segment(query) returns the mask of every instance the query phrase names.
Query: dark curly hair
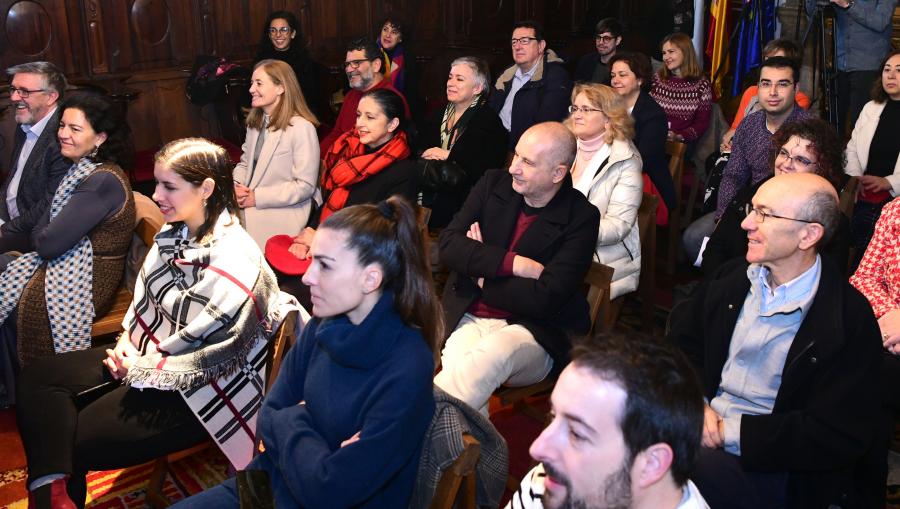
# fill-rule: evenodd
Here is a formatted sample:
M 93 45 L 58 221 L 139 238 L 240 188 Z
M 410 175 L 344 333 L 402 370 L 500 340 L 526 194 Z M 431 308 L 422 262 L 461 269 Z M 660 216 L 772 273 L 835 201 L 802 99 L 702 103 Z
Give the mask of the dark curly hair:
M 105 133 L 108 139 L 100 145 L 96 154 L 90 157 L 92 161 L 113 163 L 124 169 L 131 169 L 133 161 L 134 150 L 130 127 L 124 119 L 122 108 L 107 97 L 93 92 L 77 92 L 67 97 L 62 104 L 62 111 L 69 109 L 76 109 L 82 112 L 95 133 Z
M 810 146 L 817 156 L 817 162 L 814 173 L 828 180 L 839 190 L 841 186 L 841 177 L 844 172 L 845 159 L 840 140 L 834 128 L 826 122 L 817 118 L 807 118 L 782 125 L 772 139 L 773 148 L 770 165 L 773 169 L 778 152 L 793 135 L 811 142 Z
M 287 51 L 294 53 L 299 53 L 305 50 L 303 43 L 302 33 L 299 22 L 295 15 L 288 11 L 279 10 L 271 12 L 267 17 L 263 27 L 259 47 L 261 52 L 274 52 L 275 50 L 268 32 L 270 26 L 273 21 L 277 19 L 284 19 L 292 30 L 295 32 L 295 38 L 291 41 Z
M 648 92 L 652 83 L 652 67 L 649 59 L 645 54 L 637 52 L 621 51 L 617 51 L 608 63 L 610 70 L 614 63 L 621 61 L 627 65 L 636 78 L 641 80 L 641 91 Z

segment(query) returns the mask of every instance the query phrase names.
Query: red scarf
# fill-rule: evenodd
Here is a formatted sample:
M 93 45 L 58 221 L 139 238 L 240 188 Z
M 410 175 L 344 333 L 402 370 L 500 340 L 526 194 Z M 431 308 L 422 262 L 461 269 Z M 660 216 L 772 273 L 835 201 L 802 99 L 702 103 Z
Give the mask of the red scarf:
M 405 159 L 411 154 L 405 133 L 401 131 L 396 134 L 376 151 L 368 154 L 365 153 L 365 145 L 361 143 L 356 128 L 341 135 L 332 145 L 324 157 L 326 170 L 321 177 L 321 188 L 329 193 L 320 216 L 320 224 L 332 213 L 342 209 L 348 199 L 350 186 L 379 173 L 397 161 Z

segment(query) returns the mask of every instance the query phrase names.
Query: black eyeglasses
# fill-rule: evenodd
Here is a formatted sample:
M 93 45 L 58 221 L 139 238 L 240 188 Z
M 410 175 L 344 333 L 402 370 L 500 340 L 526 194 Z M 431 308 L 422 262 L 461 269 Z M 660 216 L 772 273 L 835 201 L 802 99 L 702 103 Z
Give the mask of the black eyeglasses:
M 11 98 L 14 93 L 18 93 L 21 99 L 28 98 L 30 94 L 34 93 L 45 92 L 48 90 L 44 89 L 36 89 L 32 90 L 10 86 L 8 89 Z
M 616 38 L 615 36 L 603 35 L 595 35 L 594 39 L 597 41 L 601 42 L 606 43 L 612 42 Z
M 602 110 L 585 106 L 570 105 L 568 108 L 569 114 L 574 114 L 579 111 L 583 113 L 583 114 L 587 114 L 593 112 L 602 112 Z
M 370 60 L 364 59 L 358 59 L 356 60 L 345 61 L 343 65 L 344 65 L 345 70 L 348 66 L 349 67 L 354 70 L 359 68 L 361 64 L 361 63 L 369 61 Z
M 288 34 L 293 30 L 289 27 L 282 27 L 278 28 L 274 27 L 269 27 L 268 30 L 269 35 L 275 35 L 279 33 L 283 35 L 286 35 Z
M 751 213 L 755 213 L 756 215 L 755 221 L 759 224 L 764 223 L 766 218 L 769 217 L 800 222 L 811 224 L 820 224 L 816 221 L 814 221 L 787 217 L 765 212 L 757 208 L 756 209 L 749 203 L 745 205 L 744 210 L 747 217 L 749 217 Z
M 524 45 L 528 45 L 533 41 L 538 40 L 534 37 L 522 37 L 518 38 L 511 38 L 511 46 L 521 45 L 526 46 Z

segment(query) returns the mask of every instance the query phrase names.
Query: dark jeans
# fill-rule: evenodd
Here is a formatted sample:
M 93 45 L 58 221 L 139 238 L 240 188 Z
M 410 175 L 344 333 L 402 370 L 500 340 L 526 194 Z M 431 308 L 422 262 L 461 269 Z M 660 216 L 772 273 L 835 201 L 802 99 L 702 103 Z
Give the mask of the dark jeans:
M 198 444 L 209 436 L 177 391 L 139 390 L 113 382 L 105 391 L 93 394 L 90 402 L 76 394 L 112 380 L 101 361 L 107 356 L 103 347 L 41 358 L 24 369 L 19 377 L 17 419 L 28 463 L 29 482 L 46 475 L 60 473 L 71 475 L 68 484 L 69 495 L 79 506 L 83 505 L 86 492 L 85 476 L 88 470 L 104 470 L 128 467 Z
M 781 509 L 786 507 L 788 474 L 784 472 L 748 472 L 740 465 L 739 458 L 720 449 L 710 449 L 702 446 L 699 452 L 695 469 L 691 477 L 711 509 L 754 509 L 758 508 Z
M 870 93 L 874 82 L 880 75 L 880 70 L 867 71 L 838 72 L 836 76 L 837 107 L 838 113 L 838 131 L 840 136 L 844 137 L 852 131 L 863 107 L 870 99 Z

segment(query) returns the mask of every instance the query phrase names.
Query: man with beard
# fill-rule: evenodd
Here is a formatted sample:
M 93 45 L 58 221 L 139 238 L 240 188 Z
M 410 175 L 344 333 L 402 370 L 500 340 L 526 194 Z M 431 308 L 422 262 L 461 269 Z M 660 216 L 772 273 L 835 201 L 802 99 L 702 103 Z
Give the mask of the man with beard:
M 783 124 L 811 117 L 807 111 L 796 105 L 796 94 L 798 90 L 799 68 L 797 61 L 785 57 L 777 56 L 766 59 L 761 66 L 758 87 L 758 99 L 762 109 L 747 116 L 742 120 L 733 137 L 731 155 L 723 171 L 717 198 L 717 210 L 697 219 L 686 230 L 683 237 L 685 249 L 691 263 L 697 259 L 705 237 L 711 235 L 716 223 L 739 190 L 745 186 L 755 184 L 772 174 L 771 160 L 775 150 L 771 141 L 773 136 Z
M 575 82 L 592 82 L 609 85 L 611 78 L 609 61 L 616 53 L 618 47 L 622 41 L 623 26 L 620 21 L 614 18 L 606 18 L 597 23 L 594 34 L 594 39 L 596 50 L 582 57 L 579 61 L 574 77 Z
M 879 382 L 882 346 L 879 327 L 868 301 L 848 283 L 843 270 L 817 252 L 835 231 L 841 214 L 835 189 L 824 177 L 809 173 L 790 173 L 774 176 L 757 190 L 741 226 L 748 234 L 747 259 L 737 259 L 721 266 L 686 302 L 673 310 L 668 339 L 679 346 L 701 377 L 705 397 L 703 443 L 692 477 L 713 508 L 767 508 L 884 507 L 887 443 Z
M 551 396 L 552 421 L 531 446 L 530 453 L 540 464 L 528 474 L 506 509 L 548 508 L 553 509 L 700 509 L 708 507 L 697 488 L 688 478 L 700 445 L 703 405 L 700 386 L 686 359 L 670 346 L 641 335 L 611 333 L 577 345 L 573 350 L 571 363 L 563 370 Z
M 61 112 L 58 106 L 62 100 L 67 84 L 64 73 L 52 63 L 37 61 L 11 67 L 6 71 L 10 78 L 10 100 L 15 110 L 15 119 L 20 128 L 16 131 L 12 156 L 0 191 L 0 253 L 10 251 L 31 251 L 29 233 L 48 207 L 57 187 L 71 164 L 60 153 L 57 131 Z
M 325 154 L 337 138 L 345 132 L 355 127 L 357 108 L 362 96 L 368 91 L 381 88 L 386 88 L 396 93 L 403 99 L 406 118 L 410 118 L 410 111 L 404 95 L 392 86 L 390 77 L 384 77 L 383 70 L 385 65 L 382 52 L 369 38 L 360 38 L 352 41 L 347 45 L 346 59 L 343 65 L 349 83 L 350 89 L 345 95 L 341 108 L 332 130 L 320 143 L 321 154 Z

